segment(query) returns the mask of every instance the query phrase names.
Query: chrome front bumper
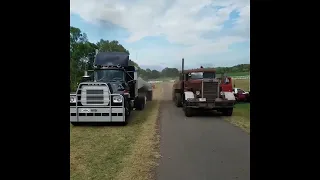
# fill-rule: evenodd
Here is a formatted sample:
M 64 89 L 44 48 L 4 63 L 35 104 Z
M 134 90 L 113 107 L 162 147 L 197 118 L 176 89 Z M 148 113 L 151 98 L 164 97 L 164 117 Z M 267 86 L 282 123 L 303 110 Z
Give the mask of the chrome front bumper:
M 102 107 L 82 106 L 80 107 L 70 107 L 70 122 L 124 122 L 125 120 L 125 109 L 126 108 L 117 106 L 115 107 L 110 106 L 106 107 Z
M 199 98 L 194 98 L 196 99 L 188 99 L 190 100 L 186 101 L 186 105 L 187 107 L 196 108 L 214 109 L 227 108 L 232 108 L 234 107 L 235 101 L 233 100 L 227 100 L 209 101 L 202 101 L 204 102 L 199 101 Z

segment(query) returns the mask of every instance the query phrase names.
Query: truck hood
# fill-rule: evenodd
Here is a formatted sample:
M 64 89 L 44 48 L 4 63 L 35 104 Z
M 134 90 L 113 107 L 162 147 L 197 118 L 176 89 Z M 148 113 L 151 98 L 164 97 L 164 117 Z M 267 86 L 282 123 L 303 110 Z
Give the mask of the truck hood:
M 122 94 L 125 89 L 127 85 L 124 82 L 120 81 L 115 81 L 117 82 L 111 81 L 113 82 L 105 82 L 103 83 L 107 83 L 109 87 L 110 89 L 111 87 L 110 91 L 114 94 Z M 84 82 L 87 83 L 92 83 L 90 82 Z M 72 94 L 71 92 L 70 94 Z
M 189 80 L 186 84 L 185 82 L 185 87 L 186 85 L 187 89 L 192 89 L 192 90 L 195 94 L 195 92 L 201 90 L 202 84 L 202 80 Z

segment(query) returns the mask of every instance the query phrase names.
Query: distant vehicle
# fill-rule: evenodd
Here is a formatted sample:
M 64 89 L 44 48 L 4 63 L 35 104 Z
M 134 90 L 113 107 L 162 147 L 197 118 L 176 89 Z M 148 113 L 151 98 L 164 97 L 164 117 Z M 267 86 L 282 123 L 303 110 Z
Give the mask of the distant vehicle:
M 239 88 L 233 88 L 233 92 L 236 99 L 236 101 L 241 102 L 249 102 L 250 100 L 250 92 L 247 92 Z

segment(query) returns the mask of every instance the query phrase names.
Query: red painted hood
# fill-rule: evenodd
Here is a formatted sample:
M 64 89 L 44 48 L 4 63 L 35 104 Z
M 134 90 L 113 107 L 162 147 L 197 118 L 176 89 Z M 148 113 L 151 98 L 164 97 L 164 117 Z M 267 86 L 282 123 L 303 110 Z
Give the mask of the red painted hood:
M 196 90 L 200 91 L 202 86 L 202 80 L 190 80 L 185 82 L 185 86 L 188 90 L 192 89 L 192 90 L 195 94 L 195 91 L 198 91 Z

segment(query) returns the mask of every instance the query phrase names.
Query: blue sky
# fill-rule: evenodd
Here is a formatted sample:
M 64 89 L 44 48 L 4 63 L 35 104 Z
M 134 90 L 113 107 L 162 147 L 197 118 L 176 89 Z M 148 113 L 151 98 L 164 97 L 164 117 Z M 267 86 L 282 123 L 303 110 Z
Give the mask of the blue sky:
M 131 59 L 135 61 L 141 66 L 145 68 L 160 69 L 166 67 L 175 67 L 180 68 L 181 58 L 185 58 L 186 67 L 193 68 L 203 66 L 231 66 L 243 63 L 250 63 L 250 4 L 249 0 L 169 0 L 159 0 L 155 1 L 139 0 L 70 0 L 70 25 L 79 28 L 88 35 L 88 39 L 92 42 L 96 42 L 102 39 L 119 41 L 124 47 L 130 51 Z

